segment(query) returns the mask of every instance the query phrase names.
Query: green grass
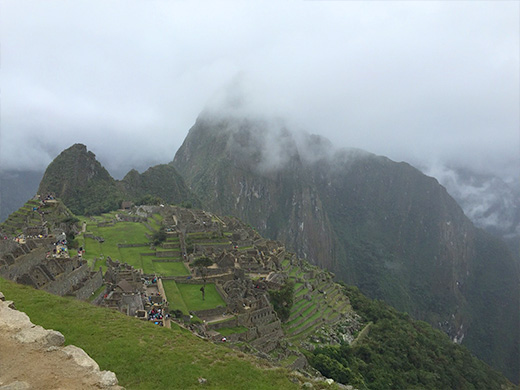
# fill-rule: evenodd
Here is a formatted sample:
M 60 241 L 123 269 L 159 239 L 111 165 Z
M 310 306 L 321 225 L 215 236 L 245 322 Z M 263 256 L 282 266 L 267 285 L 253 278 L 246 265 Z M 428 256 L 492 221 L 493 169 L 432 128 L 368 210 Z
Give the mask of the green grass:
M 127 263 L 133 266 L 134 268 L 141 269 L 143 265 L 141 253 L 145 253 L 149 252 L 149 247 L 133 247 L 131 248 L 119 248 L 119 254 L 120 254 L 118 258 L 122 261 Z
M 198 377 L 204 377 L 208 381 L 204 388 L 217 389 L 295 389 L 299 387 L 290 381 L 286 370 L 270 367 L 266 362 L 232 350 L 223 345 L 215 344 L 200 339 L 174 325 L 172 329 L 158 327 L 148 322 L 128 317 L 116 311 L 93 306 L 87 303 L 67 298 L 63 298 L 0 279 L 0 289 L 8 299 L 14 301 L 18 309 L 26 312 L 34 323 L 63 333 L 67 344 L 73 344 L 83 349 L 98 362 L 102 370 L 110 370 L 116 373 L 120 384 L 129 390 L 163 389 L 199 389 Z
M 94 258 L 108 257 L 109 256 L 114 260 L 119 260 L 127 263 L 137 268 L 143 268 L 143 264 L 140 254 L 145 253 L 150 251 L 148 246 L 125 248 L 119 248 L 117 244 L 143 244 L 149 241 L 145 234 L 150 231 L 142 224 L 133 222 L 118 222 L 114 226 L 104 227 L 97 227 L 97 224 L 91 220 L 84 217 L 80 217 L 80 221 L 87 221 L 87 232 L 97 236 L 102 237 L 105 241 L 101 243 L 91 238 L 79 237 L 80 244 L 85 248 L 86 252 L 84 258 L 92 264 Z M 113 213 L 106 214 L 102 217 L 96 217 L 96 221 L 104 220 L 104 218 L 112 218 Z M 106 271 L 105 260 L 98 261 L 95 265 L 96 268 L 101 265 Z M 145 272 L 151 273 L 155 272 L 151 266 Z
M 156 252 L 180 252 L 180 249 L 178 248 L 167 248 L 157 247 L 156 250 Z
M 319 318 L 322 314 L 318 311 L 310 317 L 306 319 L 306 320 L 296 327 L 290 330 L 291 333 L 296 333 L 305 328 L 306 328 L 309 323 Z
M 179 284 L 177 286 L 187 307 L 190 311 L 194 311 L 210 309 L 220 306 L 225 306 L 225 303 L 216 289 L 214 284 L 206 284 L 205 291 L 205 301 L 202 300 L 202 294 L 200 290 L 202 284 Z
M 94 299 L 98 297 L 101 292 L 105 290 L 106 286 L 103 284 L 88 298 L 88 302 L 92 302 Z
M 236 327 L 227 327 L 219 328 L 217 331 L 224 336 L 228 336 L 232 334 L 237 334 L 244 333 L 248 331 L 248 328 L 247 328 L 243 326 L 238 326 Z
M 141 223 L 129 222 L 120 222 L 112 227 L 105 227 L 89 226 L 88 229 L 92 231 L 94 235 L 100 236 L 104 238 L 106 242 L 109 242 L 116 246 L 118 244 L 131 244 L 148 242 L 150 240 L 144 235 L 150 231 Z
M 142 264 L 140 268 L 142 269 L 145 274 L 154 274 L 155 272 L 155 268 L 151 257 L 147 256 L 141 256 L 141 262 Z
M 182 276 L 189 275 L 188 271 L 182 262 L 152 262 L 153 267 L 155 271 L 158 275 L 165 276 Z
M 163 285 L 167 298 L 169 305 L 170 311 L 176 310 L 180 310 L 183 314 L 188 315 L 189 311 L 178 288 L 177 283 L 173 280 L 162 280 Z
M 155 230 L 158 230 L 162 225 L 163 217 L 159 214 L 155 214 L 151 217 L 153 218 L 149 218 L 147 223 Z
M 308 294 L 310 293 L 308 289 L 304 288 L 303 288 L 294 295 L 296 297 L 303 297 L 303 295 Z

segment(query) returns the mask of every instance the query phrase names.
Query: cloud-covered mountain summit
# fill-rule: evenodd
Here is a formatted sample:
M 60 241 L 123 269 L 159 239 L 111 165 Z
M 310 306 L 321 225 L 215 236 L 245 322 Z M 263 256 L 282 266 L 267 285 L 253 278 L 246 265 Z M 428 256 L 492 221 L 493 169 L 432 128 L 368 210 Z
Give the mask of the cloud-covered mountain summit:
M 354 149 L 336 149 L 326 140 L 307 135 L 295 135 L 280 123 L 251 120 L 239 117 L 202 115 L 196 122 L 173 160 L 173 164 L 206 207 L 215 212 L 235 215 L 250 223 L 268 237 L 281 240 L 300 255 L 335 272 L 339 279 L 358 286 L 369 296 L 384 299 L 396 307 L 445 330 L 455 341 L 463 342 L 475 353 L 513 377 L 517 374 L 518 352 L 514 346 L 518 344 L 518 316 L 509 313 L 518 313 L 519 277 L 517 267 L 506 245 L 472 225 L 458 204 L 437 181 L 406 163 L 397 163 L 387 158 Z

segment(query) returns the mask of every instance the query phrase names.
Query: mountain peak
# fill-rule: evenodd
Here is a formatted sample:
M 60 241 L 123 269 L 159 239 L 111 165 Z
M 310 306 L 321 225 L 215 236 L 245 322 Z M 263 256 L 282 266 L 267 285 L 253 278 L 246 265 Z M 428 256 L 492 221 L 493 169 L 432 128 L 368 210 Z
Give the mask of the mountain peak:
M 66 205 L 76 214 L 94 214 L 118 207 L 121 196 L 116 186 L 116 182 L 102 165 L 96 159 L 95 154 L 89 151 L 85 145 L 77 143 L 65 150 L 53 160 L 46 170 L 39 187 L 38 194 L 52 193 L 63 200 Z

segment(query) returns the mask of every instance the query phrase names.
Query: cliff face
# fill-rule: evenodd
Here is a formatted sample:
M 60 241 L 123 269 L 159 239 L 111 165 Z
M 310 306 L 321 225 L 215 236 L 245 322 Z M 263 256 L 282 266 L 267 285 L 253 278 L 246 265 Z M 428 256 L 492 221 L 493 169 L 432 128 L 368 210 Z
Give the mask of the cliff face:
M 329 142 L 318 137 L 295 137 L 283 128 L 273 128 L 267 123 L 236 119 L 215 119 L 199 118 L 176 155 L 173 164 L 206 207 L 217 213 L 235 215 L 253 225 L 260 233 L 283 242 L 300 255 L 336 273 L 339 279 L 357 285 L 369 296 L 383 299 L 400 309 L 443 329 L 457 342 L 463 341 L 477 354 L 512 377 L 517 377 L 518 357 L 518 332 L 502 334 L 500 330 L 518 328 L 518 272 L 510 255 L 502 243 L 491 241 L 490 237 L 473 226 L 456 203 L 436 180 L 426 176 L 406 163 L 396 163 L 388 159 L 357 150 L 333 151 Z M 482 316 L 504 315 L 503 323 L 482 321 Z M 495 310 L 487 306 L 492 302 L 501 303 Z M 503 351 L 486 355 L 485 350 Z M 507 315 L 506 307 L 516 315 Z

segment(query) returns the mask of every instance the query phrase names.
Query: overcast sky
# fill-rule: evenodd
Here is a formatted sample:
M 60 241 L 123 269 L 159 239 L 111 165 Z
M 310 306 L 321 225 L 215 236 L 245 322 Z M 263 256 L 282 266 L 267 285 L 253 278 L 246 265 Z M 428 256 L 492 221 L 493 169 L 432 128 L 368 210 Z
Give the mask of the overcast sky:
M 396 161 L 458 163 L 503 174 L 514 175 L 520 164 L 520 101 L 519 62 L 520 10 L 519 1 L 440 1 L 373 2 L 355 1 L 264 2 L 52 1 L 0 1 L 0 168 L 43 169 L 57 154 L 74 143 L 83 142 L 116 177 L 132 168 L 171 161 L 200 112 L 220 98 L 229 87 L 238 85 L 249 110 L 257 116 L 284 118 L 290 127 L 324 135 L 336 145 L 356 147 L 387 156 Z

